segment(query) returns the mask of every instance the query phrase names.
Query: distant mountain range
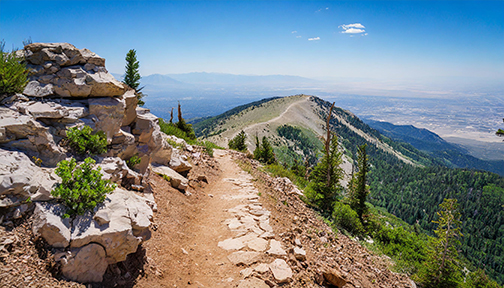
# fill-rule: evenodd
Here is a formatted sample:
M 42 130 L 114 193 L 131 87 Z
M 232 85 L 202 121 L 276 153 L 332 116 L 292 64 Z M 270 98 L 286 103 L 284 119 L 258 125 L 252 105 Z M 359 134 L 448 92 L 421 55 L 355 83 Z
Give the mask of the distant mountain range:
M 469 168 L 489 171 L 504 176 L 504 161 L 500 160 L 483 160 L 470 155 L 468 151 L 459 145 L 449 143 L 436 134 L 426 129 L 421 128 L 417 128 L 411 125 L 395 125 L 391 123 L 367 119 L 363 119 L 364 122 L 384 135 L 396 141 L 408 143 L 419 150 L 425 152 L 434 157 L 443 161 L 446 166 L 454 168 Z

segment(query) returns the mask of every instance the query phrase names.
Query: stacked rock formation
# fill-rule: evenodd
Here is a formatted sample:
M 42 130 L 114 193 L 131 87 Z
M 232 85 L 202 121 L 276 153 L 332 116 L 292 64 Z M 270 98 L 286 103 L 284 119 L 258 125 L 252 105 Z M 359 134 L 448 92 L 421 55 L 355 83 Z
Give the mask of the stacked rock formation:
M 191 169 L 190 164 L 176 153 L 172 156 L 173 149 L 166 140 L 168 136 L 161 132 L 158 123 L 158 118 L 147 109 L 138 107 L 134 90 L 114 78 L 105 68 L 105 59 L 86 49 L 79 49 L 68 43 L 32 43 L 16 53 L 25 57 L 30 80 L 23 93 L 10 96 L 0 96 L 0 177 L 0 223 L 23 217 L 27 212 L 34 211 L 33 231 L 36 237 L 43 238 L 58 251 L 54 256 L 61 264 L 63 275 L 69 279 L 84 282 L 100 282 L 109 264 L 125 261 L 127 255 L 136 251 L 139 244 L 150 237 L 149 225 L 155 208 L 154 198 L 148 191 L 145 177 L 154 163 L 158 169 L 173 169 L 173 179 L 180 179 L 180 183 L 187 183 L 187 179 L 177 173 Z M 61 219 L 66 209 L 54 200 L 50 193 L 59 178 L 54 172 L 57 163 L 72 156 L 61 142 L 66 136 L 67 129 L 84 125 L 106 132 L 109 152 L 95 157 L 105 177 L 120 186 L 107 197 L 105 203 L 90 213 L 71 219 Z M 134 171 L 127 167 L 124 161 L 137 154 L 141 160 Z M 127 188 L 145 192 L 139 196 Z M 186 186 L 181 184 L 180 190 L 185 190 Z

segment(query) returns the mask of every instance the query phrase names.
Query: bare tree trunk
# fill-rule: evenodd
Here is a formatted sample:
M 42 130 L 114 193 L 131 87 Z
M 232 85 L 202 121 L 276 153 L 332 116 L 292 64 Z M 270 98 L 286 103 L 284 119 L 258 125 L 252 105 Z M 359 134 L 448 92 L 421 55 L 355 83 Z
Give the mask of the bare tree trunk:
M 327 134 L 326 138 L 325 145 L 326 154 L 328 162 L 327 173 L 327 182 L 326 187 L 329 187 L 331 182 L 331 176 L 332 164 L 330 160 L 330 144 L 331 138 L 330 125 L 330 121 L 335 103 L 336 102 L 333 102 L 328 115 L 326 124 Z
M 173 122 L 173 112 L 174 108 L 172 106 L 170 115 L 170 119 L 169 123 L 172 124 Z

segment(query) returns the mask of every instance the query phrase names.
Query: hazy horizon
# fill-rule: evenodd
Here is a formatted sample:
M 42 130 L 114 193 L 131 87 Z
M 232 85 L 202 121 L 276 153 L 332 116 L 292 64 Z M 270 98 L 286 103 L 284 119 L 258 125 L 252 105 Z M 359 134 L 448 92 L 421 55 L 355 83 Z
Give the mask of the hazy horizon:
M 129 49 L 137 49 L 141 75 L 201 72 L 249 75 L 294 75 L 309 78 L 360 78 L 397 83 L 408 81 L 428 85 L 440 78 L 450 78 L 453 84 L 467 85 L 467 78 L 477 86 L 485 86 L 487 82 L 496 84 L 504 79 L 504 1 L 70 1 L 31 1 L 1 0 L 0 5 L 0 25 L 7 48 L 21 46 L 22 41 L 31 37 L 33 42 L 68 42 L 79 48 L 87 48 L 105 58 L 107 70 L 116 73 L 124 72 L 124 57 Z

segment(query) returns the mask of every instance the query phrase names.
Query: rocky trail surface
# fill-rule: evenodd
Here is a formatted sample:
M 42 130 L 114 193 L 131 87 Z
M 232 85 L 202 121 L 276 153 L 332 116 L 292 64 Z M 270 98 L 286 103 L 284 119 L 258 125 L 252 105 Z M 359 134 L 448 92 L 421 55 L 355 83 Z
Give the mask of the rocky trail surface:
M 286 179 L 270 177 L 257 169 L 258 162 L 246 158 L 243 154 L 230 151 L 215 151 L 215 166 L 219 168 L 218 173 L 208 177 L 209 184 L 193 190 L 189 197 L 173 190 L 159 177 L 153 182 L 158 208 L 154 221 L 157 228 L 151 240 L 143 244 L 148 257 L 144 276 L 137 280 L 134 287 L 319 287 L 414 287 L 413 283 L 407 276 L 393 273 L 388 269 L 386 261 L 371 254 L 357 243 L 342 235 L 334 235 L 330 228 L 310 209 L 299 198 L 299 190 Z M 196 165 L 193 174 L 203 167 Z

